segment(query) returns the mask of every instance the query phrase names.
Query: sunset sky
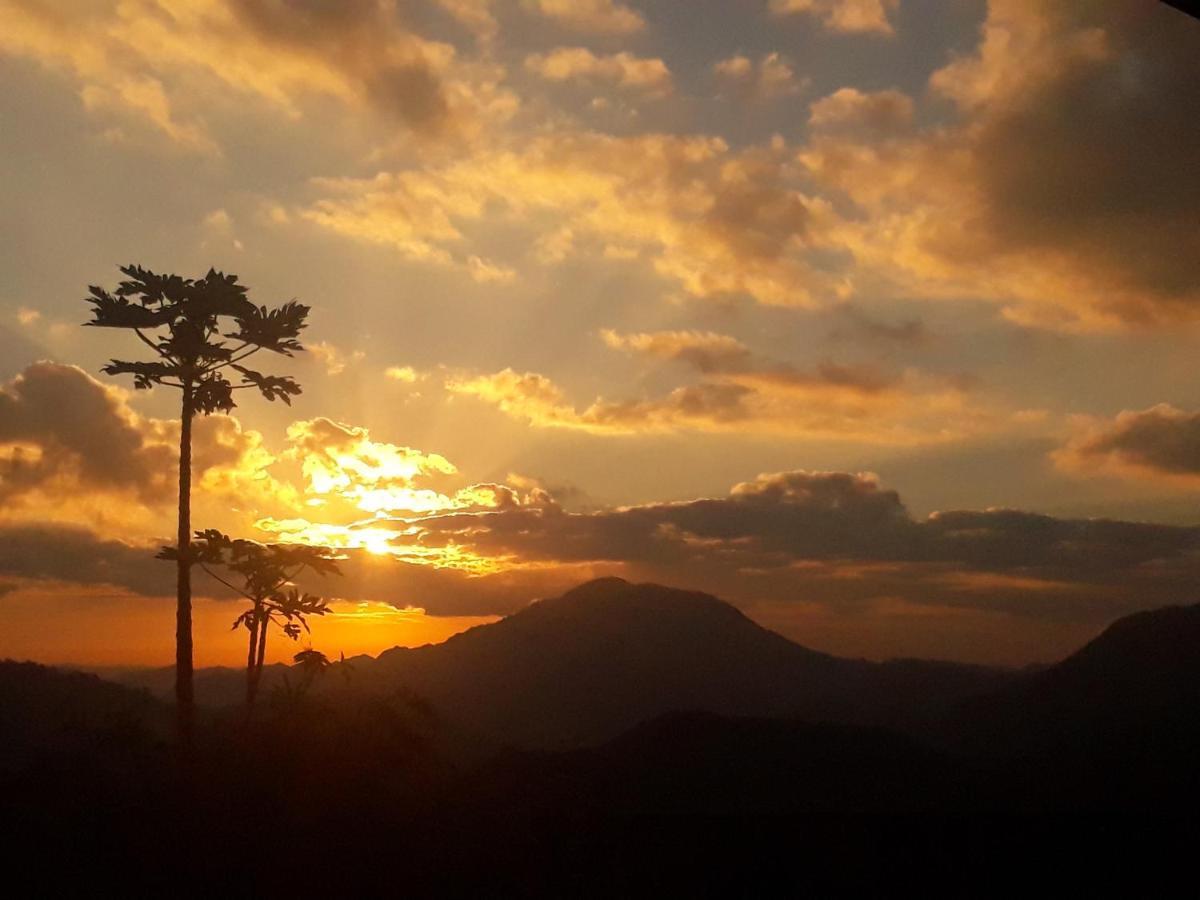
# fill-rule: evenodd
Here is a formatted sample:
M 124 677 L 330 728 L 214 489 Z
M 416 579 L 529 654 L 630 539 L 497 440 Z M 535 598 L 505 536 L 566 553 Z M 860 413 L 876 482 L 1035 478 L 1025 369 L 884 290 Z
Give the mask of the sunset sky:
M 244 395 L 236 411 L 197 423 L 195 524 L 261 540 L 314 541 L 347 549 L 346 577 L 310 586 L 336 599 L 335 616 L 314 625 L 313 644 L 334 655 L 433 641 L 604 573 L 712 591 L 800 643 L 842 655 L 931 657 L 1017 664 L 1059 658 L 1127 611 L 1196 600 L 1200 566 L 1200 23 L 1151 0 L 0 0 L 0 656 L 107 665 L 171 660 L 174 571 L 151 555 L 173 532 L 178 395 L 99 374 L 107 359 L 140 356 L 134 336 L 85 327 L 87 285 L 115 286 L 120 263 L 199 277 L 211 267 L 238 275 L 259 305 L 297 299 L 313 307 L 302 356 L 263 361 L 305 386 L 291 408 Z M 237 663 L 244 641 L 228 630 L 237 609 L 198 574 L 197 664 Z

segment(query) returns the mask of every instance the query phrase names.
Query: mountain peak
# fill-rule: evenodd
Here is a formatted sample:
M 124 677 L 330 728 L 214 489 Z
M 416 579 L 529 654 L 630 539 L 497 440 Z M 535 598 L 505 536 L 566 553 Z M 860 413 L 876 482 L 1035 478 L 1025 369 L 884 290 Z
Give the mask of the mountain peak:
M 637 647 L 648 658 L 676 659 L 682 669 L 694 655 L 782 653 L 795 656 L 827 658 L 757 624 L 736 607 L 710 594 L 651 583 L 634 583 L 618 578 L 604 578 L 586 582 L 556 597 L 539 600 L 494 626 L 495 634 L 521 635 L 526 640 L 579 648 L 584 654 L 633 653 Z
M 1184 671 L 1194 674 L 1200 671 L 1200 604 L 1185 606 L 1171 606 L 1132 614 L 1114 622 L 1097 637 L 1058 666 L 1059 670 L 1073 675 L 1086 673 L 1096 677 L 1118 677 L 1124 680 L 1161 681 L 1162 689 L 1181 687 L 1177 682 Z
M 618 576 L 602 576 L 580 584 L 566 592 L 565 596 L 596 593 L 617 590 L 632 585 L 629 581 Z
M 710 594 L 670 587 L 654 583 L 634 583 L 618 577 L 602 577 L 583 583 L 559 596 L 540 600 L 510 618 L 514 620 L 551 617 L 577 621 L 595 616 L 645 618 L 677 626 L 687 623 L 719 623 L 725 627 L 746 628 L 764 631 L 735 607 Z

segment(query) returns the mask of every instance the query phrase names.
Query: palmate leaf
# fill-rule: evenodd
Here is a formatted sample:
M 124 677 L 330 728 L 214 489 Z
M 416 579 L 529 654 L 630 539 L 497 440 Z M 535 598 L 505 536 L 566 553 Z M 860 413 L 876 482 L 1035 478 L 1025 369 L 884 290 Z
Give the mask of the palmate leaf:
M 225 555 L 232 543 L 229 537 L 214 529 L 208 529 L 203 531 L 196 531 L 193 539 L 190 544 L 192 558 L 198 563 L 210 565 L 220 565 L 224 563 Z
M 184 300 L 193 281 L 176 275 L 161 276 L 134 264 L 120 267 L 120 271 L 127 276 L 128 280 L 121 282 L 117 292 L 121 297 L 138 296 L 143 305 L 178 304 Z
M 211 269 L 205 277 L 190 284 L 186 292 L 186 299 L 181 306 L 182 314 L 195 321 L 212 320 L 220 316 L 227 316 L 239 319 L 256 314 L 256 307 L 246 297 L 248 288 L 238 283 L 236 275 L 226 275 Z
M 300 333 L 306 326 L 306 319 L 311 307 L 291 301 L 272 311 L 264 307 L 251 307 L 251 311 L 237 319 L 238 330 L 224 336 L 289 356 L 304 349 L 297 339 Z
M 302 389 L 295 380 L 287 376 L 269 376 L 234 363 L 233 368 L 242 374 L 244 384 L 251 384 L 256 386 L 264 397 L 270 401 L 280 399 L 287 405 L 291 406 L 291 397 L 302 393 Z
M 89 286 L 90 296 L 84 299 L 93 305 L 93 320 L 84 324 L 88 326 L 132 329 L 137 328 L 154 329 L 166 324 L 170 319 L 170 310 L 151 309 L 141 305 L 130 303 L 124 296 L 112 294 L 96 286 Z
M 101 371 L 109 375 L 132 374 L 134 378 L 135 388 L 142 390 L 149 389 L 157 384 L 161 384 L 166 378 L 179 375 L 176 366 L 161 362 L 145 362 L 113 360 L 108 364 L 102 367 Z

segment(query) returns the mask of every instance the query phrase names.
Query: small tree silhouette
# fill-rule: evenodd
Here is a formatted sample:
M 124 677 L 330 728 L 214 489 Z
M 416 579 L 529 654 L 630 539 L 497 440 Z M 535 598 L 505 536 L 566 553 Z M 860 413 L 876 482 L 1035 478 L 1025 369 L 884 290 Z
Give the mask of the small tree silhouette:
M 299 677 L 294 686 L 286 671 L 283 675 L 283 682 L 276 699 L 285 707 L 296 707 L 305 697 L 318 677 L 323 675 L 333 662 L 322 652 L 309 647 L 294 654 L 292 669 L 299 672 Z
M 306 545 L 264 544 L 242 539 L 234 539 L 214 529 L 197 531 L 190 551 L 193 561 L 214 579 L 249 600 L 252 605 L 235 619 L 232 628 L 245 627 L 249 633 L 246 690 L 247 714 L 252 709 L 261 679 L 269 627 L 274 622 L 289 639 L 297 640 L 303 632 L 310 632 L 307 617 L 325 615 L 329 608 L 325 599 L 300 591 L 291 582 L 305 570 L 320 575 L 339 574 L 336 551 L 330 548 Z M 318 659 L 300 656 L 309 653 L 325 658 L 317 651 L 302 651 L 295 659 L 308 665 L 315 664 Z M 178 554 L 174 547 L 163 547 L 160 558 L 173 559 Z M 236 584 L 214 571 L 218 567 L 225 569 L 242 583 Z
M 113 360 L 101 370 L 108 375 L 132 374 L 137 390 L 164 385 L 181 391 L 178 511 L 178 552 L 172 557 L 177 563 L 176 661 L 175 689 L 180 742 L 190 744 L 194 711 L 189 538 L 190 534 L 191 456 L 193 416 L 234 409 L 234 390 L 255 389 L 270 401 L 279 399 L 290 405 L 291 398 L 302 390 L 292 378 L 264 374 L 239 364 L 262 349 L 288 356 L 303 349 L 297 338 L 306 324 L 309 307 L 292 301 L 272 310 L 252 304 L 236 277 L 211 270 L 201 279 L 188 279 L 175 275 L 160 275 L 132 264 L 119 269 L 127 276 L 114 293 L 92 285 L 86 301 L 92 305 L 93 320 L 85 325 L 131 330 L 155 355 L 150 361 Z M 240 374 L 240 383 L 234 386 L 226 375 L 231 371 Z

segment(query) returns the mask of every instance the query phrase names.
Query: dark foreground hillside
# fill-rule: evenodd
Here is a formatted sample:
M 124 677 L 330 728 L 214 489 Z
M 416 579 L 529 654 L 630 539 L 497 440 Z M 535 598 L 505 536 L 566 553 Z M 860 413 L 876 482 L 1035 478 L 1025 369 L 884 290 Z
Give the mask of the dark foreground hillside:
M 181 758 L 167 740 L 170 707 L 144 692 L 30 664 L 0 663 L 0 796 L 9 830 L 10 884 L 28 877 L 40 896 L 60 882 L 92 892 L 114 879 L 124 894 L 349 895 L 761 896 L 765 893 L 895 894 L 899 887 L 972 896 L 1072 888 L 1096 879 L 1150 896 L 1165 892 L 1172 869 L 1192 857 L 1200 798 L 1199 758 L 1200 606 L 1129 617 L 1058 666 L 1022 676 L 983 680 L 973 697 L 948 689 L 901 729 L 736 709 L 733 699 L 768 697 L 760 668 L 743 675 L 727 710 L 657 712 L 617 734 L 563 749 L 504 749 L 396 680 L 327 678 L 327 688 L 302 695 L 274 690 L 249 724 L 239 709 L 208 711 L 193 755 Z M 692 667 L 705 678 L 675 682 L 680 693 L 708 683 L 714 671 L 729 675 L 759 647 L 812 674 L 860 664 L 793 650 L 705 598 L 660 588 L 630 592 L 606 583 L 583 594 L 583 622 L 622 603 L 640 626 L 639 595 L 688 634 L 706 634 L 716 654 L 720 636 L 687 618 L 696 607 L 704 624 L 723 618 L 738 635 L 725 657 Z M 495 633 L 534 656 L 542 633 L 565 641 L 580 614 L 560 600 Z M 564 657 L 584 666 L 590 641 L 578 635 L 545 669 L 558 678 Z M 516 671 L 507 689 L 542 690 L 541 681 Z M 514 716 L 532 715 L 528 699 L 514 698 Z M 29 864 L 49 847 L 56 861 L 48 867 Z M 922 680 L 933 679 L 937 666 L 920 668 Z M 580 713 L 575 722 L 612 721 Z M 601 633 L 610 648 L 619 632 Z

